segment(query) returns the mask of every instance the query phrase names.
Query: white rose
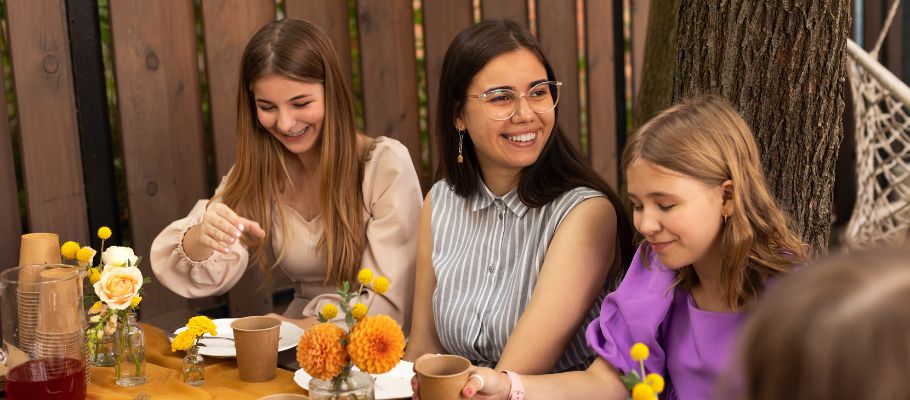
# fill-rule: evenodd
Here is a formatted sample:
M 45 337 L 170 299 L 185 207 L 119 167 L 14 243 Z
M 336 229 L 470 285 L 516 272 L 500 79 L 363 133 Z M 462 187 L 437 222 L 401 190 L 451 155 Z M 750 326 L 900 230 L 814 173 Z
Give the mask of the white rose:
M 139 268 L 133 267 L 122 268 L 110 265 L 106 265 L 102 273 L 99 281 L 94 284 L 94 290 L 97 296 L 110 308 L 119 310 L 123 310 L 129 307 L 134 296 L 136 296 L 143 283 L 143 277 Z
M 138 257 L 134 254 L 133 249 L 127 247 L 115 246 L 111 246 L 105 249 L 101 257 L 102 264 L 120 267 L 134 266 L 138 261 Z

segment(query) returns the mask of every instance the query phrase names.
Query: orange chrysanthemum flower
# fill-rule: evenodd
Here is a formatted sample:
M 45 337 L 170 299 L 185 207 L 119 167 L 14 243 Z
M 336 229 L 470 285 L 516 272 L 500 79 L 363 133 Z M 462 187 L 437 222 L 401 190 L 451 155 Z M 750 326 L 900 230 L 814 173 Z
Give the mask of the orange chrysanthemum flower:
M 348 361 L 348 357 L 341 342 L 344 332 L 341 328 L 331 323 L 321 323 L 309 329 L 301 336 L 297 349 L 297 360 L 301 366 L 309 375 L 322 380 L 329 380 L 340 373 L 343 367 Z
M 348 351 L 353 362 L 360 370 L 372 374 L 379 374 L 387 372 L 397 365 L 403 355 L 403 350 L 405 345 L 403 332 L 395 320 L 385 315 L 363 317 L 355 326 L 349 337 Z

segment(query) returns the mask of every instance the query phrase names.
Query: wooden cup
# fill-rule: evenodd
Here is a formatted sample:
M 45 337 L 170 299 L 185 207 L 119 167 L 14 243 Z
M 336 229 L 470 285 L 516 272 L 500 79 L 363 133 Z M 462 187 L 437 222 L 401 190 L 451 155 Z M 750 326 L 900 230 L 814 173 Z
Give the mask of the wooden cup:
M 249 382 L 261 382 L 270 380 L 276 377 L 278 347 L 280 332 L 281 320 L 272 317 L 260 316 L 252 316 L 237 319 L 231 323 L 234 335 L 234 342 L 237 355 L 237 361 L 240 379 Z
M 461 392 L 468 380 L 468 371 L 471 365 L 470 361 L 463 357 L 455 355 L 438 355 L 418 360 L 414 367 L 418 380 L 420 399 L 457 400 L 461 399 Z
M 62 264 L 61 253 L 61 249 L 58 235 L 54 233 L 29 233 L 21 236 L 19 263 L 20 266 L 38 264 Z
M 78 332 L 82 329 L 81 294 L 81 281 L 79 271 L 72 267 L 51 268 L 40 272 L 40 280 L 39 307 L 37 331 L 49 334 L 67 334 Z

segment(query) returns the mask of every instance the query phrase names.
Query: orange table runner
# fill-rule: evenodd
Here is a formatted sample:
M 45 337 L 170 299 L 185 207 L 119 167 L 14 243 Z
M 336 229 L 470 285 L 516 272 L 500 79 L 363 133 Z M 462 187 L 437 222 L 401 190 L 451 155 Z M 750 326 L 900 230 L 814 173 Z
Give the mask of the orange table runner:
M 165 333 L 158 328 L 142 323 L 145 334 L 146 354 L 148 382 L 142 385 L 126 388 L 114 385 L 114 367 L 92 367 L 87 399 L 133 400 L 141 393 L 149 393 L 152 399 L 256 399 L 269 394 L 280 393 L 293 393 L 306 394 L 305 390 L 293 382 L 293 372 L 281 369 L 277 370 L 276 377 L 270 381 L 259 383 L 244 382 L 240 380 L 236 360 L 205 357 L 205 383 L 197 387 L 184 384 L 182 380 L 182 358 L 185 352 L 170 352 L 170 344 Z

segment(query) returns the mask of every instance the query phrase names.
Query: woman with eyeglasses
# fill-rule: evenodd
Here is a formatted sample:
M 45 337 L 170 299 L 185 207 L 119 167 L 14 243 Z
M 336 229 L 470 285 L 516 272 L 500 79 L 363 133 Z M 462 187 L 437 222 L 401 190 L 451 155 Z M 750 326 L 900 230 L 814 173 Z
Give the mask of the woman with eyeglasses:
M 436 133 L 440 156 L 439 179 L 424 200 L 418 237 L 417 268 L 412 335 L 404 358 L 411 360 L 429 352 L 463 355 L 475 364 L 533 374 L 586 368 L 596 355 L 585 343 L 584 327 L 597 316 L 602 298 L 618 284 L 632 256 L 630 224 L 616 194 L 581 158 L 557 125 L 557 108 L 560 92 L 573 97 L 575 88 L 562 87 L 533 35 L 513 21 L 485 21 L 467 28 L 456 37 L 446 52 L 441 75 Z

